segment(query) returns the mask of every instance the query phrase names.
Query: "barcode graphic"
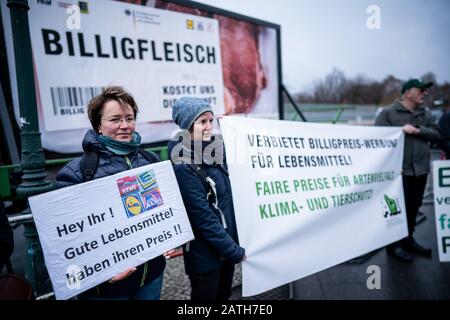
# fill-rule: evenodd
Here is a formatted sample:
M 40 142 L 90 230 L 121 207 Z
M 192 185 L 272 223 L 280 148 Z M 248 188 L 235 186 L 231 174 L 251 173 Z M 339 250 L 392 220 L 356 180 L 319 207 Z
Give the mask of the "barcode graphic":
M 100 94 L 104 88 L 102 87 L 51 87 L 50 89 L 51 93 L 54 115 L 60 114 L 60 109 L 70 107 L 86 107 L 90 100 L 94 97 Z

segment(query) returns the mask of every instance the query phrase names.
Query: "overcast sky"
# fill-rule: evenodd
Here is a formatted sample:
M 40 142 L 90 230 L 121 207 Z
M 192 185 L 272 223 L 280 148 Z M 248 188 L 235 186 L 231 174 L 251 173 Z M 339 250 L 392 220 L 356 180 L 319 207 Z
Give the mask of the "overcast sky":
M 350 78 L 361 74 L 373 79 L 380 80 L 390 74 L 402 79 L 420 76 L 429 71 L 435 74 L 439 83 L 450 80 L 450 0 L 277 0 L 200 0 L 199 2 L 281 25 L 282 43 L 283 82 L 291 93 L 310 90 L 315 80 L 321 79 L 335 67 L 341 70 Z M 365 12 L 370 5 L 377 5 L 380 9 L 380 30 L 368 30 L 366 23 L 371 14 Z

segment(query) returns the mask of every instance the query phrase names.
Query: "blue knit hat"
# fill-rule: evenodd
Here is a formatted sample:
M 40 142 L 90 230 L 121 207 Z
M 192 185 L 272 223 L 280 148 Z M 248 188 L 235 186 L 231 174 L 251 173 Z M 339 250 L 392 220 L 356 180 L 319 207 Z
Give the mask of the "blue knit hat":
M 175 123 L 182 129 L 189 129 L 197 118 L 205 112 L 209 112 L 214 113 L 210 105 L 204 99 L 192 97 L 182 97 L 184 98 L 177 99 L 173 106 L 172 111 L 172 117 Z

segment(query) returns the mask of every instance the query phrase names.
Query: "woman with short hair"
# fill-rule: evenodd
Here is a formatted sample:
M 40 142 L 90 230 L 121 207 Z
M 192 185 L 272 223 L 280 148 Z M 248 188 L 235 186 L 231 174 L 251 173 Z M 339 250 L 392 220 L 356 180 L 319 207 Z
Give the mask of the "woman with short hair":
M 138 108 L 136 103 L 132 96 L 121 87 L 112 86 L 104 89 L 102 93 L 91 100 L 88 106 L 88 114 L 92 127 L 85 135 L 82 144 L 84 152 L 95 152 L 98 156 L 98 165 L 96 171 L 90 179 L 96 179 L 116 174 L 130 169 L 147 165 L 159 161 L 158 155 L 152 154 L 143 155 L 144 151 L 140 149 L 141 137 L 135 130 L 135 124 Z M 80 299 L 92 300 L 105 299 L 115 299 L 126 300 L 130 299 L 143 300 L 159 300 L 162 286 L 163 274 L 166 262 L 164 256 L 159 256 L 136 267 L 131 267 L 107 281 L 79 295 Z M 81 158 L 77 158 L 66 165 L 63 169 L 58 172 L 56 179 L 56 186 L 60 188 L 80 183 L 87 181 L 86 176 L 80 166 Z

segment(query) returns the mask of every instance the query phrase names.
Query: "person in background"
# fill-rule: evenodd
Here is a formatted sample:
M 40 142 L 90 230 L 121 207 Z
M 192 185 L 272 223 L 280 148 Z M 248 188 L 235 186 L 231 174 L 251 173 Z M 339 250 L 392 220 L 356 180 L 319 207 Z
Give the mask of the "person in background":
M 375 121 L 375 125 L 380 126 L 389 126 L 402 127 L 405 134 L 405 143 L 402 172 L 403 178 L 403 189 L 405 197 L 406 212 L 406 216 L 408 223 L 408 235 L 406 238 L 391 244 L 387 248 L 387 252 L 403 262 L 412 262 L 411 252 L 417 253 L 431 258 L 431 249 L 421 246 L 413 237 L 416 221 L 417 212 L 422 204 L 423 195 L 425 188 L 428 173 L 430 169 L 430 151 L 429 142 L 434 141 L 439 141 L 441 137 L 438 127 L 434 124 L 430 113 L 423 105 L 426 90 L 432 86 L 432 82 L 424 83 L 417 79 L 412 79 L 405 82 L 402 87 L 402 96 L 390 106 L 384 109 L 378 116 Z
M 120 87 L 113 86 L 106 88 L 100 95 L 93 98 L 88 105 L 88 114 L 92 127 L 85 135 L 82 145 L 84 152 L 96 152 L 98 156 L 98 165 L 92 180 L 108 176 L 134 168 L 144 166 L 154 162 L 158 162 L 159 158 L 154 154 L 145 157 L 140 149 L 141 137 L 135 130 L 135 125 L 138 107 L 132 96 Z M 126 300 L 159 300 L 162 287 L 163 275 L 166 263 L 165 258 L 161 255 L 136 267 L 131 267 L 120 273 L 109 280 L 79 295 L 80 300 L 101 300 L 105 299 Z M 84 182 L 86 178 L 80 164 L 82 158 L 76 158 L 59 171 L 56 177 L 56 186 L 60 188 Z M 148 160 L 153 157 L 153 161 Z
M 445 152 L 445 155 L 446 159 L 450 160 L 450 99 L 447 98 L 443 100 L 443 105 L 444 113 L 440 119 L 438 124 L 440 128 L 442 136 L 442 141 L 440 145 L 441 149 Z
M 12 270 L 10 262 L 10 258 L 13 252 L 14 248 L 14 240 L 13 231 L 5 211 L 4 201 L 0 198 L 0 275 L 6 265 L 7 272 L 12 272 Z
M 245 259 L 245 250 L 239 245 L 232 198 L 231 187 L 225 162 L 222 143 L 216 144 L 216 148 L 211 148 L 212 144 L 220 140 L 212 137 L 213 125 L 213 111 L 208 103 L 202 99 L 193 97 L 185 97 L 177 100 L 173 107 L 172 118 L 185 134 L 183 144 L 176 141 L 169 141 L 169 150 L 185 207 L 194 233 L 195 239 L 183 246 L 185 270 L 191 283 L 191 300 L 228 300 L 231 294 L 232 283 L 235 265 Z M 208 148 L 213 149 L 214 159 L 209 156 Z
M 441 137 L 438 127 L 432 120 L 430 112 L 423 106 L 424 98 L 427 89 L 433 85 L 432 82 L 424 83 L 417 79 L 411 79 L 403 84 L 401 92 L 401 98 L 385 109 L 376 118 L 375 125 L 380 126 L 401 126 L 405 134 L 404 156 L 402 170 L 404 191 L 408 229 L 408 235 L 406 238 L 387 246 L 387 252 L 403 262 L 412 262 L 411 252 L 417 253 L 429 257 L 431 256 L 432 250 L 417 243 L 413 236 L 416 223 L 416 216 L 421 205 L 425 188 L 430 165 L 430 151 L 429 142 L 435 141 L 439 141 Z

